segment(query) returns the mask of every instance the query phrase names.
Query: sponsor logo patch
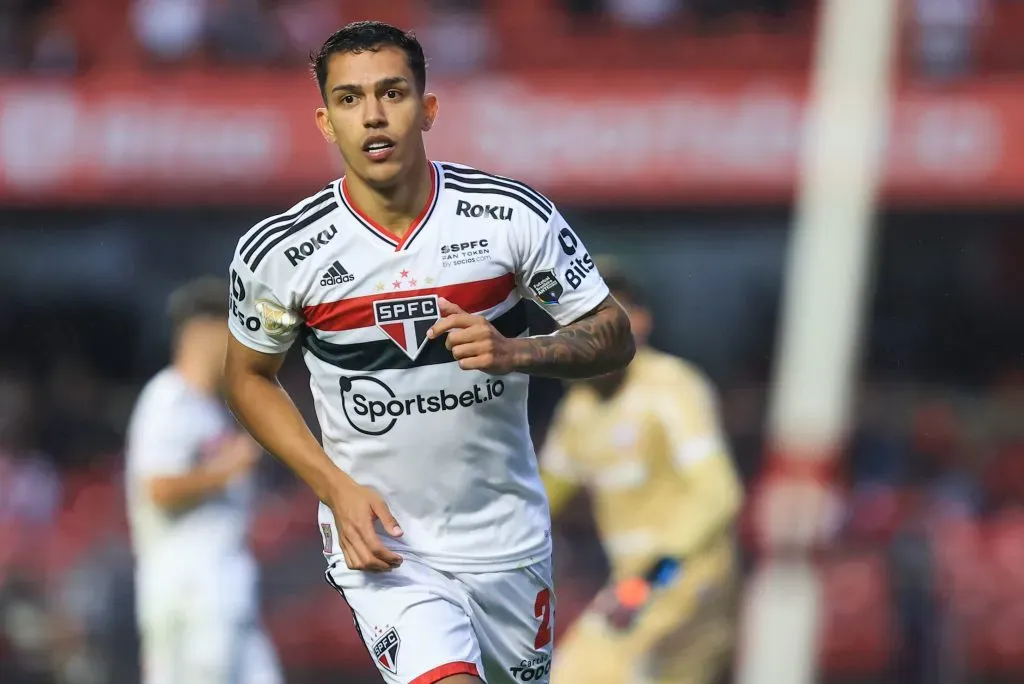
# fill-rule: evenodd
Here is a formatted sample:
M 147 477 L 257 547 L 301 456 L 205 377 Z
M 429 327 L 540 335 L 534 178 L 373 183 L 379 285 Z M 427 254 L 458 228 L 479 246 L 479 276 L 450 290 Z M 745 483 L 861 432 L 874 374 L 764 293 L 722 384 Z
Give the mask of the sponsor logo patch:
M 477 240 L 472 240 L 442 245 L 440 251 L 442 267 L 446 268 L 456 266 L 489 261 L 492 259 L 489 247 L 489 241 L 485 238 Z
M 513 208 L 500 205 L 487 205 L 473 204 L 463 200 L 458 200 L 456 210 L 456 215 L 469 218 L 488 218 L 494 220 L 511 221 L 513 214 Z
M 298 326 L 300 322 L 298 316 L 273 302 L 263 299 L 256 301 L 255 307 L 264 330 L 271 337 L 278 338 L 286 336 Z
M 314 237 L 298 244 L 285 249 L 284 253 L 291 265 L 296 266 L 302 261 L 330 242 L 338 233 L 337 227 L 333 223 L 330 227 L 317 233 Z
M 333 552 L 333 535 L 331 525 L 328 523 L 321 523 L 320 525 L 323 542 L 323 551 L 324 555 L 331 555 Z
M 420 393 L 410 396 L 400 397 L 384 382 L 372 376 L 340 377 L 341 404 L 343 412 L 349 424 L 358 432 L 365 435 L 378 436 L 389 432 L 403 417 L 450 411 L 476 406 L 501 397 L 506 389 L 501 379 L 488 379 L 482 384 L 475 384 L 469 389 L 458 392 L 450 392 L 447 388 L 426 394 Z
M 550 672 L 551 666 L 551 659 L 549 655 L 545 654 L 541 654 L 531 659 L 523 659 L 518 665 L 508 668 L 514 680 L 524 682 L 540 682 L 545 681 Z
M 547 269 L 535 273 L 528 283 L 530 289 L 542 303 L 549 304 L 556 304 L 565 290 L 555 275 L 553 270 Z
M 336 259 L 332 264 L 321 276 L 320 285 L 325 287 L 329 286 L 342 284 L 351 282 L 355 280 L 355 276 L 346 270 L 344 266 Z

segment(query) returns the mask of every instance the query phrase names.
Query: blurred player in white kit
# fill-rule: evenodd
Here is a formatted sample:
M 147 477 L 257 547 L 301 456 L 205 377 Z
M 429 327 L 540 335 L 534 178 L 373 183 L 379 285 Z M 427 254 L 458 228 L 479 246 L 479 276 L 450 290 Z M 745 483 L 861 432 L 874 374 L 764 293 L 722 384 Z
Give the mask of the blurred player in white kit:
M 237 427 L 220 396 L 227 337 L 226 281 L 210 277 L 189 282 L 172 294 L 168 308 L 173 328 L 172 363 L 150 380 L 139 396 L 130 421 L 127 440 L 127 501 L 133 548 L 136 561 L 136 608 L 142 646 L 143 680 L 144 684 L 278 684 L 282 681 L 275 651 L 259 625 L 257 589 L 257 567 L 246 540 L 254 489 L 253 470 L 261 451 L 256 443 Z

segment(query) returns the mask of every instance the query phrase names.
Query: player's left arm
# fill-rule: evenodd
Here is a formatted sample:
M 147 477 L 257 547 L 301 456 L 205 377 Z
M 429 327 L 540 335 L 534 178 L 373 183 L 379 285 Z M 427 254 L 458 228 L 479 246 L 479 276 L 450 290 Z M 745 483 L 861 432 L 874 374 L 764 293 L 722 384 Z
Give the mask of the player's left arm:
M 446 345 L 464 369 L 477 369 L 496 374 L 516 372 L 561 379 L 578 379 L 597 376 L 620 369 L 630 362 L 636 352 L 627 314 L 610 294 L 593 261 L 582 242 L 557 211 L 553 210 L 546 223 L 534 220 L 517 228 L 511 239 L 518 283 L 522 294 L 538 303 L 561 327 L 553 334 L 510 339 L 504 337 L 481 316 L 470 315 L 446 300 L 441 301 L 442 318 L 428 333 L 431 339 L 447 332 Z
M 628 316 L 610 294 L 595 308 L 549 335 L 535 336 L 513 340 L 512 368 L 516 371 L 538 376 L 566 379 L 577 379 L 597 376 L 620 369 L 630 362 L 636 352 Z

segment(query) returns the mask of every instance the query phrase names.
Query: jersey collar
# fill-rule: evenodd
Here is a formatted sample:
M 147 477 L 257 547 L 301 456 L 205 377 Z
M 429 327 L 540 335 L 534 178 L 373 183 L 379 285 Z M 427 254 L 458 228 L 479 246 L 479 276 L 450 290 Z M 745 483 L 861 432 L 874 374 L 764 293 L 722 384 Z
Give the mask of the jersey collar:
M 396 252 L 407 250 L 426 225 L 431 217 L 437 204 L 439 194 L 439 171 L 435 163 L 430 162 L 431 176 L 431 193 L 425 205 L 404 236 L 399 237 L 386 228 L 377 223 L 358 208 L 354 203 L 348 193 L 344 176 L 338 183 L 338 194 L 344 207 L 348 210 L 352 217 L 375 237 L 393 248 Z

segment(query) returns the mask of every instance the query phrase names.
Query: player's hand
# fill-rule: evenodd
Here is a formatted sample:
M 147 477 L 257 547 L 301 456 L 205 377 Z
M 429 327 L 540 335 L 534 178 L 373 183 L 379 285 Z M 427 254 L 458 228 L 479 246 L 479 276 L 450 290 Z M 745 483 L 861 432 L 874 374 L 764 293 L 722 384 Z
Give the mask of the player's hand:
M 262 452 L 261 448 L 247 433 L 237 433 L 224 439 L 215 458 L 210 462 L 208 467 L 217 472 L 227 481 L 231 480 L 250 471 L 256 464 Z
M 649 599 L 651 590 L 649 584 L 641 578 L 629 578 L 607 586 L 599 592 L 594 601 L 593 608 L 605 621 L 610 628 L 617 631 L 626 631 L 632 626 L 637 615 Z
M 328 504 L 333 513 L 340 537 L 339 542 L 349 569 L 376 572 L 388 571 L 402 564 L 402 558 L 384 546 L 374 527 L 374 522 L 379 520 L 387 533 L 394 537 L 400 537 L 403 532 L 381 496 L 374 490 L 350 480 L 341 486 Z
M 443 298 L 439 298 L 438 302 L 442 318 L 427 332 L 428 338 L 435 339 L 446 333 L 445 345 L 451 352 L 463 370 L 480 370 L 493 375 L 506 375 L 514 370 L 513 360 L 514 354 L 512 341 L 505 337 L 484 317 L 467 313 L 457 305 Z

